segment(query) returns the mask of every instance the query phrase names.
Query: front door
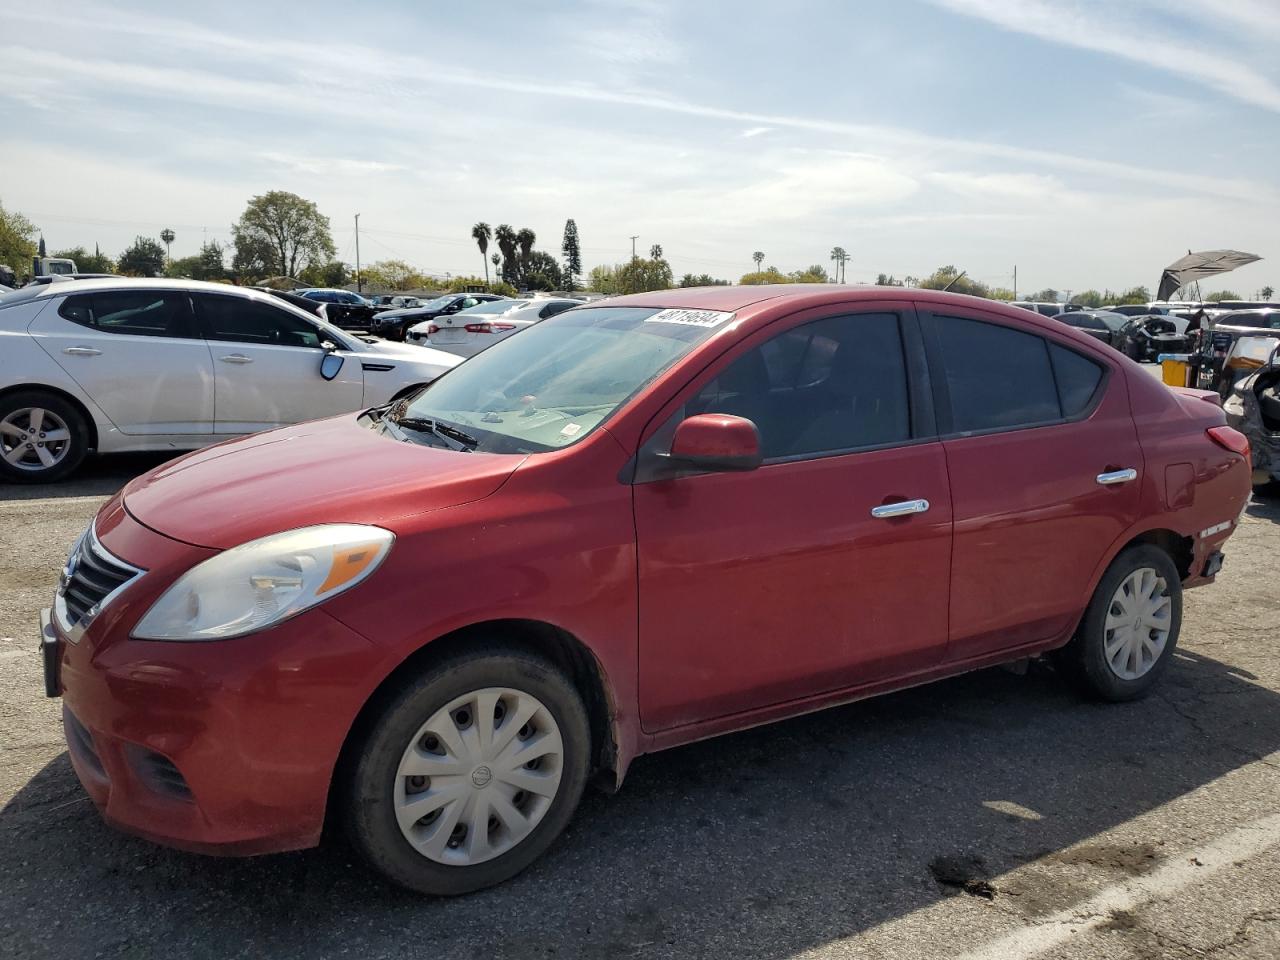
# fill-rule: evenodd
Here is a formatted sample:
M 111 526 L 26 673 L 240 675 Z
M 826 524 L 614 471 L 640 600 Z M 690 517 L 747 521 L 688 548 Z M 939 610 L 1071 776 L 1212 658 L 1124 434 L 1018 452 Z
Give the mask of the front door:
M 689 415 L 712 412 L 740 415 L 757 423 L 766 463 L 755 472 L 706 474 L 648 481 L 640 473 L 633 491 L 639 562 L 641 720 L 646 731 L 664 730 L 924 669 L 940 661 L 945 649 L 951 541 L 950 495 L 942 445 L 912 421 L 904 343 L 914 343 L 914 316 L 887 311 L 831 317 L 806 315 L 777 322 L 703 374 L 659 420 L 663 425 L 646 443 L 640 459 L 669 441 L 676 422 Z M 920 501 L 917 512 L 900 513 L 905 501 Z
M 360 409 L 363 402 L 364 376 L 359 360 L 348 356 L 335 379 L 326 380 L 321 374 L 324 332 L 305 318 L 280 307 L 242 297 L 213 294 L 196 294 L 193 298 L 198 319 L 211 348 L 215 375 L 215 434 L 242 434 Z
M 184 292 L 143 289 L 92 292 L 69 296 L 41 312 L 28 332 L 101 409 L 122 434 L 185 436 L 211 434 L 214 409 L 213 366 L 208 345 L 194 328 L 189 300 Z

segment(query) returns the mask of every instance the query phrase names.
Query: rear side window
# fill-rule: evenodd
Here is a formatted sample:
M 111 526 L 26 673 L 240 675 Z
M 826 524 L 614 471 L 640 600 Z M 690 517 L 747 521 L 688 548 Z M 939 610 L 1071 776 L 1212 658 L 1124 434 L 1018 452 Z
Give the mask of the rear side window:
M 320 347 L 321 339 L 318 329 L 303 319 L 281 309 L 241 297 L 210 295 L 195 296 L 196 311 L 208 339 L 268 346 Z
M 1062 413 L 1065 418 L 1072 418 L 1080 415 L 1088 408 L 1101 382 L 1103 371 L 1101 366 L 1075 352 L 1057 344 L 1050 344 L 1049 348 L 1052 366 L 1059 396 Z
M 185 295 L 172 292 L 132 291 L 86 294 L 68 297 L 59 308 L 59 314 L 70 321 L 100 332 L 122 335 L 185 338 L 193 337 L 188 302 Z
M 968 433 L 1013 428 L 1056 421 L 1062 416 L 1047 344 L 1042 337 L 999 325 L 954 317 L 934 316 L 932 325 L 940 351 L 951 410 L 951 432 Z

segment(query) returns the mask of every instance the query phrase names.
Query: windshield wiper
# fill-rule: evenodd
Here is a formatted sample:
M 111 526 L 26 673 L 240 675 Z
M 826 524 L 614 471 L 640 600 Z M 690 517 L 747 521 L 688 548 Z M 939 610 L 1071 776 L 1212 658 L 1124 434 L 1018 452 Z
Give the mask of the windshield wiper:
M 431 419 L 414 417 L 387 417 L 389 421 L 400 428 L 430 433 L 444 440 L 451 445 L 452 449 L 469 452 L 480 443 L 478 439 L 458 429 Z

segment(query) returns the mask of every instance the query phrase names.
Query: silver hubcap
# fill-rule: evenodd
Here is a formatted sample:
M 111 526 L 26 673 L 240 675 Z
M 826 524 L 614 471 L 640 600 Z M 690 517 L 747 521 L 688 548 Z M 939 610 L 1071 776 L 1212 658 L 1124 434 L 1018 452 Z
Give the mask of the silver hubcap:
M 1121 680 L 1135 680 L 1149 672 L 1161 656 L 1167 643 L 1172 619 L 1172 601 L 1167 592 L 1168 584 L 1153 568 L 1141 568 L 1132 572 L 1120 585 L 1113 597 L 1106 617 L 1104 649 L 1107 662 L 1112 672 Z
M 12 411 L 0 421 L 0 455 L 10 466 L 23 470 L 35 472 L 46 470 L 55 466 L 65 458 L 71 447 L 71 435 L 66 423 L 52 411 L 34 406 Z
M 476 864 L 501 855 L 520 843 L 546 815 L 559 788 L 563 766 L 563 746 L 559 729 L 549 710 L 533 696 L 511 688 L 487 688 L 461 696 L 436 712 L 416 733 L 403 755 L 394 780 L 394 808 L 401 831 L 414 848 L 433 861 L 454 866 Z

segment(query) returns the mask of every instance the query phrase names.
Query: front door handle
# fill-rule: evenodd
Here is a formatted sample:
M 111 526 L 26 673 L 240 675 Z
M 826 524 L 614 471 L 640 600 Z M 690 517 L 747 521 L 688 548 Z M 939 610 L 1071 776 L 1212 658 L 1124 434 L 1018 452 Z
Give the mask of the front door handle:
M 254 362 L 251 358 L 241 354 L 232 354 L 230 355 L 225 355 L 219 358 L 223 362 L 235 364 L 246 364 Z
M 102 352 L 95 348 L 84 346 L 74 346 L 63 349 L 64 354 L 78 356 L 100 356 Z
M 1133 468 L 1127 468 L 1098 474 L 1096 478 L 1096 482 L 1101 485 L 1113 485 L 1129 482 L 1137 478 L 1137 471 Z
M 881 519 L 897 517 L 927 512 L 930 507 L 929 500 L 921 498 L 881 505 L 870 510 L 872 517 Z

